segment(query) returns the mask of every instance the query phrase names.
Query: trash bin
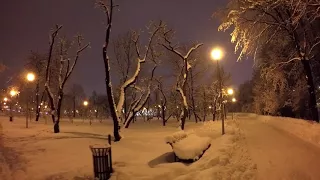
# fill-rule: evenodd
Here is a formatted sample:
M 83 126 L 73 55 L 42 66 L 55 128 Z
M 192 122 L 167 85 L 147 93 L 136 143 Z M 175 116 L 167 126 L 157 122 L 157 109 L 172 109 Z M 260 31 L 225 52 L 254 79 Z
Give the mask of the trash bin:
M 110 178 L 112 171 L 112 164 L 111 151 L 111 147 L 110 143 L 106 144 L 107 145 L 94 145 L 90 146 L 90 148 L 92 152 L 93 157 L 93 161 L 94 177 L 99 179 L 100 180 L 107 180 Z M 109 138 L 109 142 L 110 142 L 110 135 Z

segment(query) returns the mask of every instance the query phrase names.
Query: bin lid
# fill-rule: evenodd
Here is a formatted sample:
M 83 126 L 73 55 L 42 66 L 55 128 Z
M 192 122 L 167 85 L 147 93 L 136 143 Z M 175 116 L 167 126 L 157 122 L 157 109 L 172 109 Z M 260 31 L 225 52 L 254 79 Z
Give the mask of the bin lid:
M 95 145 L 91 145 L 89 146 L 94 156 L 95 155 L 99 156 L 103 155 L 107 155 L 109 153 L 109 149 L 112 147 L 108 144 L 93 144 Z

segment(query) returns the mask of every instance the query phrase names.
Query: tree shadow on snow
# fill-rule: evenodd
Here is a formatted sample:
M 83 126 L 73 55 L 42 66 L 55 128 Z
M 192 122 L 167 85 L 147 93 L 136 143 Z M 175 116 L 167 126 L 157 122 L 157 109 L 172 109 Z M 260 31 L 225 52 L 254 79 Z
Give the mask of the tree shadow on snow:
M 81 136 L 88 137 L 92 136 L 91 137 L 93 136 L 94 137 L 102 137 L 107 138 L 107 135 L 96 134 L 94 133 L 80 132 L 61 132 L 63 133 L 76 135 Z
M 174 153 L 172 152 L 169 152 L 165 153 L 159 156 L 148 162 L 149 167 L 153 168 L 154 167 L 157 165 L 161 164 L 174 163 Z
M 86 138 L 90 138 L 101 139 L 107 140 L 108 139 L 108 135 L 104 135 L 92 133 L 82 132 L 63 132 L 63 133 L 76 135 L 79 136 Z M 111 135 L 111 141 L 114 141 L 114 137 L 115 136 Z

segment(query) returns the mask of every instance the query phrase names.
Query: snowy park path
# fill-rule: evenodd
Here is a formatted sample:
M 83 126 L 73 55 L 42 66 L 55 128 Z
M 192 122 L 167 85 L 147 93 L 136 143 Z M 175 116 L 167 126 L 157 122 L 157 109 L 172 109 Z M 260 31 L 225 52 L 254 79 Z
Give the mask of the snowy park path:
M 250 119 L 246 118 L 239 118 L 239 125 L 245 135 L 248 148 L 253 161 L 257 164 L 258 174 L 258 179 L 288 180 L 320 180 L 320 149 L 317 147 L 294 136 L 254 118 Z
M 1 122 L 0 124 L 0 179 L 3 180 L 19 180 L 24 179 L 24 170 L 23 166 L 24 164 L 21 160 L 20 155 L 13 149 L 5 146 L 4 143 L 4 138 L 3 136 Z

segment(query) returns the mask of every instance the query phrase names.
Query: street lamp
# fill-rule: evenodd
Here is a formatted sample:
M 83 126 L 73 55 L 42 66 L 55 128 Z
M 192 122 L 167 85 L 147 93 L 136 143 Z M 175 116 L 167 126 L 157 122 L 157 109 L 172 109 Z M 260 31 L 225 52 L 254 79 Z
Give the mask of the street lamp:
M 28 92 L 26 92 L 26 107 L 27 105 L 26 110 L 26 128 L 28 128 L 28 124 L 29 120 L 28 121 L 29 117 L 31 121 L 31 114 L 29 108 L 29 100 L 31 99 L 28 94 Z M 27 72 L 26 78 L 27 82 L 31 83 L 32 82 L 35 80 L 35 74 L 31 72 L 29 72 L 28 74 Z
M 235 103 L 237 101 L 236 98 L 232 98 L 232 103 Z M 234 112 L 234 108 L 232 114 L 232 118 L 233 120 Z
M 233 95 L 234 94 L 234 90 L 230 88 L 227 90 L 228 95 Z
M 17 95 L 18 93 L 18 91 L 14 89 L 13 88 L 10 92 L 10 96 L 13 97 Z
M 32 73 L 28 73 L 26 77 L 27 81 L 32 82 L 35 80 L 35 75 Z
M 6 97 L 3 99 L 6 103 L 8 100 L 8 98 Z
M 223 56 L 223 52 L 222 49 L 218 48 L 214 48 L 211 52 L 211 57 L 212 59 L 217 61 L 221 60 Z
M 9 121 L 13 122 L 11 121 L 13 121 L 13 116 L 12 109 L 13 99 L 19 92 L 16 90 L 15 89 L 11 89 L 9 93 L 11 97 L 10 108 L 10 114 Z M 4 99 L 9 100 L 7 98 Z
M 83 105 L 85 106 L 85 110 L 84 111 L 86 117 L 87 115 L 87 111 L 86 107 L 88 106 L 89 102 L 87 101 L 83 101 Z M 91 117 L 90 119 L 90 122 L 89 122 L 91 126 Z M 84 119 L 83 120 L 84 122 Z
M 223 96 L 222 87 L 222 79 L 220 71 L 219 62 L 223 57 L 223 50 L 220 48 L 213 48 L 211 52 L 211 56 L 212 60 L 216 61 L 217 67 L 218 86 L 219 90 L 219 97 L 218 101 L 220 105 L 220 116 L 222 120 L 222 135 L 226 134 L 225 133 L 224 121 L 225 119 L 223 102 L 222 101 Z

